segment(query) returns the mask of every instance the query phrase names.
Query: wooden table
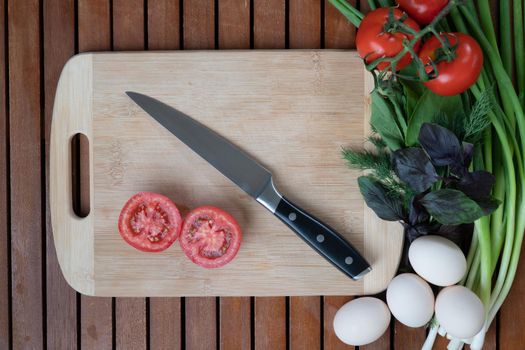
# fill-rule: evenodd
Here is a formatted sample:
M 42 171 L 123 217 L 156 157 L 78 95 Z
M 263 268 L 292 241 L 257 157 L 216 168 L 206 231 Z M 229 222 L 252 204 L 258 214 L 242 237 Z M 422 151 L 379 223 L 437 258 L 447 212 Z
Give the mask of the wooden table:
M 0 349 L 73 349 L 77 348 L 90 349 L 179 349 L 286 349 L 350 349 L 337 340 L 332 330 L 332 319 L 339 306 L 352 298 L 345 297 L 205 298 L 98 298 L 81 296 L 68 286 L 61 275 L 54 250 L 48 206 L 48 143 L 54 92 L 60 71 L 67 59 L 78 52 L 108 50 L 236 49 L 319 48 L 353 48 L 355 31 L 327 2 L 315 0 L 44 0 L 8 0 L 0 2 L 1 39 L 0 48 L 0 124 Z M 525 300 L 521 295 L 525 290 L 525 263 L 523 263 L 513 290 L 487 340 L 485 349 L 520 349 L 525 343 Z M 419 349 L 425 337 L 425 329 L 409 329 L 393 321 L 390 330 L 379 341 L 362 349 Z M 445 349 L 444 340 L 436 348 Z M 361 1 L 362 10 L 367 1 Z

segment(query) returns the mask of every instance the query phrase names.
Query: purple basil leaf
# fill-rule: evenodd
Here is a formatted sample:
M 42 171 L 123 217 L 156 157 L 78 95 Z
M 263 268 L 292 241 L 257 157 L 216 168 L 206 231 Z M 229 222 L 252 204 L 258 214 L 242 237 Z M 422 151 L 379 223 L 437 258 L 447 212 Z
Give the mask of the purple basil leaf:
M 484 215 L 488 215 L 492 213 L 498 208 L 501 203 L 499 200 L 493 197 L 489 197 L 481 200 L 478 200 L 477 203 L 480 207 L 482 210 Z
M 474 172 L 468 173 L 463 176 L 456 185 L 457 188 L 471 198 L 477 201 L 489 197 L 493 186 L 495 182 L 494 176 L 490 173 L 486 171 L 476 171 Z
M 436 124 L 424 123 L 421 127 L 418 140 L 431 159 L 434 164 L 438 166 L 450 166 L 456 164 L 463 164 L 462 158 L 461 146 L 458 139 L 454 133 L 447 129 Z
M 422 223 L 428 220 L 429 216 L 425 209 L 419 202 L 419 196 L 414 196 L 410 202 L 409 211 L 409 221 L 410 225 L 414 225 Z
M 481 207 L 472 199 L 459 190 L 449 189 L 441 189 L 427 194 L 420 200 L 421 204 L 425 207 L 429 214 L 433 216 L 439 223 L 446 225 L 456 225 L 470 223 L 475 221 L 485 215 Z
M 370 207 L 376 214 L 381 219 L 389 221 L 398 221 L 404 219 L 403 211 L 403 207 L 400 199 L 388 193 L 388 192 L 380 182 L 366 176 L 362 176 L 358 178 L 358 185 L 368 207 Z
M 393 154 L 394 169 L 398 177 L 407 184 L 414 190 L 419 193 L 426 191 L 431 185 L 439 179 L 435 169 L 427 155 L 421 148 L 406 148 L 397 150 Z

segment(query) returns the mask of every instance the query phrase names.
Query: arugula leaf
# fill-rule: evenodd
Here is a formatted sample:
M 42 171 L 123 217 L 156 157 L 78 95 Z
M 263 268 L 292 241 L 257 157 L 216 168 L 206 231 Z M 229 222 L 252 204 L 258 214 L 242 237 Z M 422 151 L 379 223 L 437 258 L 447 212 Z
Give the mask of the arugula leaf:
M 442 224 L 447 225 L 456 225 L 470 223 L 475 221 L 485 215 L 483 209 L 473 200 L 468 197 L 462 192 L 458 190 L 448 189 L 442 189 L 428 193 L 420 202 L 435 219 Z
M 402 134 L 395 120 L 395 112 L 389 102 L 380 95 L 377 91 L 373 91 L 371 94 L 372 107 L 371 124 L 374 125 L 375 130 L 391 150 L 396 150 L 402 147 L 404 142 Z
M 412 146 L 417 144 L 420 129 L 424 122 L 433 122 L 437 111 L 443 112 L 450 118 L 458 111 L 462 110 L 462 103 L 459 95 L 451 96 L 441 96 L 434 94 L 431 90 L 426 90 L 419 100 L 414 108 L 414 110 L 409 119 L 405 143 L 408 146 Z
M 389 221 L 395 221 L 402 220 L 404 216 L 401 200 L 397 197 L 390 195 L 389 194 L 380 182 L 366 176 L 362 176 L 358 178 L 358 185 L 368 207 L 370 207 L 376 214 L 381 219 Z
M 418 193 L 424 192 L 426 190 L 440 178 L 427 155 L 421 148 L 406 148 L 395 151 L 392 156 L 394 164 L 394 169 L 398 177 Z

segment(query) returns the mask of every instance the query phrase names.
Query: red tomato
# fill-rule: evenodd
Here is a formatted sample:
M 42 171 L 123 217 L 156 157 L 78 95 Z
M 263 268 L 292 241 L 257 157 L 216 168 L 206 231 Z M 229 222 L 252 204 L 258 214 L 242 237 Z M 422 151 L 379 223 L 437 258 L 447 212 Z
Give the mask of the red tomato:
M 184 221 L 181 233 L 180 245 L 184 252 L 191 261 L 200 266 L 206 268 L 212 268 L 221 267 L 230 262 L 236 255 L 240 247 L 242 239 L 242 233 L 240 227 L 233 217 L 226 212 L 218 208 L 210 206 L 204 206 L 192 210 L 187 216 Z
M 393 8 L 379 8 L 367 14 L 361 23 L 356 38 L 356 44 L 357 50 L 361 58 L 366 59 L 366 63 L 370 63 L 379 58 L 395 56 L 404 49 L 403 42 L 406 39 L 411 40 L 414 36 L 401 32 L 385 32 L 385 26 L 388 20 L 389 12 L 393 10 L 394 18 L 399 19 L 405 14 L 400 10 Z M 406 66 L 411 62 L 412 58 L 411 54 L 407 52 L 396 65 L 396 70 L 400 70 Z M 414 20 L 408 18 L 403 22 L 415 31 L 419 31 L 419 26 Z M 383 70 L 388 69 L 391 63 L 383 62 L 376 66 L 376 69 Z M 419 46 L 419 42 L 415 45 L 414 49 L 417 53 Z
M 461 33 L 447 33 L 440 36 L 447 37 L 452 46 L 458 45 L 454 53 L 455 58 L 449 62 L 445 60 L 441 61 L 436 64 L 438 74 L 436 78 L 424 83 L 430 90 L 439 95 L 448 96 L 459 94 L 465 91 L 475 83 L 481 71 L 483 64 L 483 53 L 478 43 L 471 36 Z M 433 66 L 429 65 L 430 61 L 436 59 L 436 51 L 442 47 L 438 39 L 434 36 L 425 42 L 419 54 L 419 58 L 427 67 L 427 72 L 431 73 Z
M 169 248 L 177 238 L 180 232 L 182 221 L 181 216 L 175 204 L 168 198 L 159 194 L 148 192 L 142 192 L 136 194 L 128 200 L 121 211 L 118 223 L 118 228 L 121 235 L 128 244 L 139 250 L 147 252 L 159 252 Z
M 439 14 L 448 3 L 448 0 L 398 0 L 397 2 L 401 8 L 420 24 L 425 25 L 431 23 L 434 18 Z

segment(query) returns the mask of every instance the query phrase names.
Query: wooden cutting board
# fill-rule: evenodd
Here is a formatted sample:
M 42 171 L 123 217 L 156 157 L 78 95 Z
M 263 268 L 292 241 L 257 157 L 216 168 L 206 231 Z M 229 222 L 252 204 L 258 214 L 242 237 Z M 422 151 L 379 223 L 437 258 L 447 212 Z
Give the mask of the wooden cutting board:
M 81 293 L 100 296 L 214 296 L 329 295 L 372 294 L 384 290 L 397 269 L 402 243 L 402 232 L 400 224 L 380 222 L 365 206 L 356 183 L 358 172 L 349 170 L 341 157 L 341 146 L 362 147 L 368 131 L 367 92 L 371 90 L 360 60 L 353 51 L 201 51 L 153 53 L 102 53 L 77 55 L 64 67 L 57 89 L 52 120 L 50 164 L 51 213 L 55 245 L 60 265 L 68 283 Z M 277 187 L 291 199 L 339 231 L 362 252 L 374 269 L 362 281 L 354 282 L 329 264 L 283 224 L 153 120 L 124 94 L 128 90 L 148 94 L 188 114 L 223 135 L 253 156 L 273 172 Z M 243 243 L 236 259 L 224 268 L 208 270 L 196 266 L 185 257 L 177 242 L 163 253 L 143 253 L 127 245 L 117 231 L 117 221 L 120 210 L 127 199 L 139 190 L 159 192 L 173 199 L 183 210 L 209 204 L 224 208 L 238 220 L 243 230 Z M 82 218 L 76 215 L 72 205 L 74 154 L 70 143 L 77 133 L 84 134 L 89 142 L 89 169 L 84 175 L 89 177 L 89 216 Z

